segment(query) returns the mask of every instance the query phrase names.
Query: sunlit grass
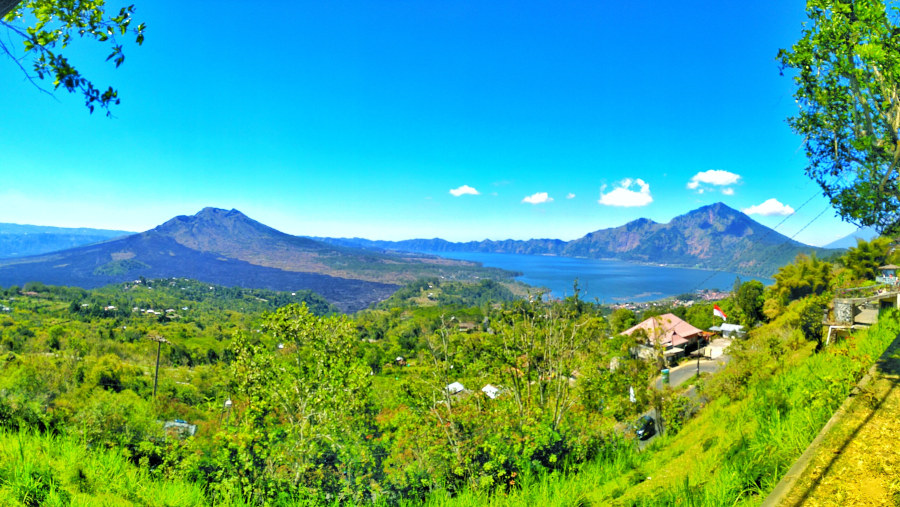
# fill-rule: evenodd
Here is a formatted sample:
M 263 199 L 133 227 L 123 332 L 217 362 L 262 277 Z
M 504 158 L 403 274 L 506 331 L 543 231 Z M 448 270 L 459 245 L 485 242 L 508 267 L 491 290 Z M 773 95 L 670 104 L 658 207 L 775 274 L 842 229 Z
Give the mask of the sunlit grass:
M 151 472 L 131 463 L 116 449 L 87 448 L 76 439 L 55 435 L 22 431 L 0 433 L 0 503 L 7 505 L 77 505 L 94 506 L 127 505 L 194 506 L 207 504 L 202 486 L 179 480 L 166 480 L 153 476 Z

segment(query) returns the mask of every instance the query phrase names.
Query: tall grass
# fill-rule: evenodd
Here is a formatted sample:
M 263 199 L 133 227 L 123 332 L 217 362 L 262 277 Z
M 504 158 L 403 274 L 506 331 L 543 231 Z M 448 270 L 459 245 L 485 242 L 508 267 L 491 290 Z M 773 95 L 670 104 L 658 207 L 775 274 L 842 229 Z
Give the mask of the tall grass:
M 134 465 L 117 449 L 89 449 L 77 440 L 63 436 L 22 430 L 17 432 L 0 432 L 0 505 L 98 505 L 198 506 L 207 504 L 202 485 L 154 476 L 149 470 Z

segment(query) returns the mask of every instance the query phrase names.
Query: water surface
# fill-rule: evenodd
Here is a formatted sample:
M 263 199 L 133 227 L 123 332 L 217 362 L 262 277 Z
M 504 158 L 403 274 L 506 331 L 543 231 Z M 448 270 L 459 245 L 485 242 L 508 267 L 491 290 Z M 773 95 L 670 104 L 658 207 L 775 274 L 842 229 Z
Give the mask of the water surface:
M 603 303 L 636 302 L 649 301 L 691 292 L 701 289 L 718 289 L 730 291 L 737 277 L 744 281 L 755 279 L 767 284 L 773 283 L 770 279 L 751 277 L 731 272 L 637 264 L 621 261 L 533 255 L 464 252 L 441 252 L 434 255 L 479 262 L 488 267 L 496 267 L 524 273 L 516 279 L 533 286 L 549 288 L 553 297 L 565 297 L 573 294 L 573 284 L 577 278 L 583 299 Z

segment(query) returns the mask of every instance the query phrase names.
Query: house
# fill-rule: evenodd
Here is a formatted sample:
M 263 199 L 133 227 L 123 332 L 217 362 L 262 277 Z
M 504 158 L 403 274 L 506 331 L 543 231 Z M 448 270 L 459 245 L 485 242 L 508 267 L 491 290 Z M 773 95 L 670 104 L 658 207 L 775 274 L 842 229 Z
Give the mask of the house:
M 453 382 L 445 387 L 445 390 L 451 395 L 455 395 L 460 393 L 464 391 L 465 387 L 461 383 L 457 382 Z
M 176 419 L 177 420 L 165 422 L 163 428 L 167 437 L 172 436 L 180 438 L 184 438 L 195 435 L 197 429 L 196 425 L 188 423 L 184 420 Z
M 704 332 L 671 313 L 667 313 L 657 316 L 651 317 L 626 330 L 621 334 L 629 336 L 635 333 L 642 333 L 646 338 L 646 345 L 640 345 L 632 350 L 633 356 L 645 359 L 650 359 L 657 356 L 656 348 L 662 347 L 666 362 L 673 363 L 679 358 L 685 356 L 685 348 L 696 350 L 699 346 Z
M 643 331 L 647 338 L 647 346 L 661 346 L 668 350 L 688 345 L 696 346 L 703 331 L 695 327 L 671 313 L 667 313 L 657 316 L 651 317 L 628 329 L 621 334 L 629 336 L 639 331 Z
M 478 325 L 474 322 L 460 322 L 459 325 L 459 330 L 462 332 L 470 332 L 477 329 Z
M 481 390 L 483 393 L 491 399 L 497 398 L 503 391 L 499 388 L 490 384 L 486 384 Z
M 723 323 L 718 326 L 714 326 L 710 328 L 710 331 L 719 332 L 725 337 L 735 337 L 742 338 L 746 336 L 746 332 L 744 326 L 735 324 Z

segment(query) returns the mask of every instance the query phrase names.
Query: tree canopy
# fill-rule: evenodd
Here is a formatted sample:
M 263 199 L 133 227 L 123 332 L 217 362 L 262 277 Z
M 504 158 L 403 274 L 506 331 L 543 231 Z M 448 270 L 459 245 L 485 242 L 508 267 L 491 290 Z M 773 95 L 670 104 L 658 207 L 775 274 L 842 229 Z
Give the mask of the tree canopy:
M 852 272 L 854 279 L 859 280 L 873 280 L 879 273 L 879 267 L 889 262 L 891 250 L 891 243 L 890 239 L 884 237 L 880 237 L 868 242 L 861 239 L 857 239 L 857 246 L 849 249 L 841 259 L 842 263 Z
M 145 24 L 133 22 L 134 5 L 122 6 L 115 15 L 107 11 L 103 0 L 0 0 L 0 25 L 7 31 L 7 37 L 0 38 L 0 51 L 18 65 L 29 81 L 42 89 L 36 81 L 52 78 L 54 90 L 60 87 L 69 92 L 82 94 L 87 108 L 92 113 L 97 105 L 110 115 L 109 107 L 120 103 L 118 91 L 110 86 L 103 91 L 79 72 L 63 53 L 75 37 L 93 39 L 110 47 L 106 60 L 114 63 L 117 68 L 125 61 L 122 42 L 117 37 L 133 36 L 136 43 L 142 45 L 144 38 Z M 24 56 L 18 56 L 18 51 L 9 44 L 14 38 L 22 41 L 24 48 Z M 30 60 L 31 70 L 23 64 L 23 60 Z
M 783 69 L 795 69 L 796 99 L 800 110 L 787 121 L 794 132 L 804 137 L 809 164 L 806 171 L 821 187 L 842 218 L 857 225 L 877 227 L 883 234 L 900 232 L 900 105 L 900 29 L 895 8 L 880 0 L 809 0 L 807 4 L 808 22 L 804 24 L 800 40 L 789 49 L 781 49 L 777 55 Z

